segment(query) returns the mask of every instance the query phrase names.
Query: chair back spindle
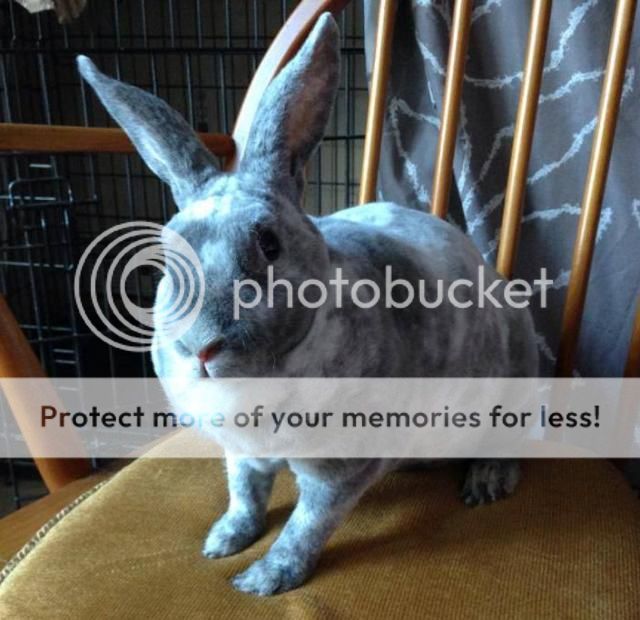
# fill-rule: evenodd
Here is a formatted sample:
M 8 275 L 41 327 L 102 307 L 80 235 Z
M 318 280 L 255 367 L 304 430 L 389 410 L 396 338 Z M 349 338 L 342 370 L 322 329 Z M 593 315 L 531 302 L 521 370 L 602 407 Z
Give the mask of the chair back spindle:
M 365 204 L 376 200 L 376 187 L 385 110 L 388 79 L 391 60 L 392 42 L 396 0 L 380 0 L 375 46 L 368 105 L 359 200 L 359 204 Z
M 573 371 L 580 327 L 583 315 L 594 248 L 619 109 L 636 8 L 637 0 L 618 0 L 614 18 L 598 113 L 598 120 L 593 139 L 590 160 L 586 177 L 566 299 L 563 314 L 556 370 L 557 376 L 570 376 Z
M 549 26 L 552 0 L 534 0 L 533 5 L 521 87 L 504 201 L 504 206 L 497 261 L 497 270 L 506 278 L 511 278 L 513 272 L 520 229 L 528 167 L 533 139 Z
M 432 213 L 442 219 L 446 216 L 452 179 L 452 171 L 457 135 L 459 114 L 463 87 L 464 73 L 473 6 L 472 0 L 456 0 L 453 13 L 446 75 L 442 105 L 439 136 L 436 154 L 432 192 Z

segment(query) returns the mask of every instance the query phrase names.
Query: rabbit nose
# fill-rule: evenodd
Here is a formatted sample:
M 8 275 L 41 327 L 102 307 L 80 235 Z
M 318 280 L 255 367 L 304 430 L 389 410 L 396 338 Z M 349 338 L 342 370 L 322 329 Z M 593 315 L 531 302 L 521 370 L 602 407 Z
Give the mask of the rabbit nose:
M 219 353 L 222 348 L 224 342 L 223 339 L 218 339 L 213 341 L 203 348 L 197 353 L 197 357 L 203 365 L 210 361 L 214 357 Z

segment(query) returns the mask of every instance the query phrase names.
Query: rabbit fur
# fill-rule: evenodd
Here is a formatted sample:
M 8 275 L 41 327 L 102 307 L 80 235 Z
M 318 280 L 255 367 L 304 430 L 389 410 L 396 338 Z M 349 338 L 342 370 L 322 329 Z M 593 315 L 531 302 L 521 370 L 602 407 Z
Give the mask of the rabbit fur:
M 340 309 L 333 298 L 315 310 L 296 304 L 288 308 L 284 294 L 276 295 L 272 309 L 262 303 L 244 310 L 236 321 L 232 315 L 232 282 L 248 277 L 260 279 L 270 264 L 276 276 L 297 285 L 310 277 L 327 283 L 339 266 L 350 281 L 366 278 L 382 284 L 386 265 L 392 265 L 394 277 L 431 284 L 465 277 L 476 284 L 482 259 L 470 240 L 459 229 L 433 216 L 390 203 L 374 203 L 347 209 L 325 217 L 309 217 L 302 209 L 305 164 L 324 134 L 339 82 L 339 31 L 330 13 L 321 16 L 301 49 L 266 89 L 236 172 L 221 173 L 213 158 L 181 116 L 156 96 L 103 75 L 87 57 L 78 57 L 79 70 L 116 121 L 122 126 L 151 170 L 170 186 L 179 210 L 166 226 L 180 233 L 198 253 L 206 276 L 205 303 L 193 327 L 178 340 L 156 335 L 151 356 L 158 377 L 421 377 L 536 376 L 538 364 L 532 319 L 527 309 L 484 307 L 456 308 L 446 302 L 429 311 L 414 302 L 404 309 L 360 308 L 346 300 Z M 368 488 L 386 472 L 398 467 L 402 461 L 363 459 L 242 459 L 227 457 L 229 500 L 227 512 L 213 525 L 204 543 L 203 554 L 213 559 L 241 552 L 262 534 L 274 476 L 280 468 L 289 467 L 295 475 L 300 495 L 284 528 L 265 556 L 232 579 L 236 589 L 267 596 L 297 587 L 309 577 L 328 538 Z M 516 461 L 485 460 L 472 462 L 462 493 L 467 504 L 484 503 L 511 493 L 520 475 Z M 197 353 L 212 342 L 223 342 L 217 355 L 203 364 Z M 268 258 L 261 248 L 265 233 L 277 257 Z M 485 264 L 488 280 L 500 279 L 496 272 Z M 501 298 L 504 283 L 501 279 L 493 296 Z M 167 285 L 165 275 L 158 289 Z

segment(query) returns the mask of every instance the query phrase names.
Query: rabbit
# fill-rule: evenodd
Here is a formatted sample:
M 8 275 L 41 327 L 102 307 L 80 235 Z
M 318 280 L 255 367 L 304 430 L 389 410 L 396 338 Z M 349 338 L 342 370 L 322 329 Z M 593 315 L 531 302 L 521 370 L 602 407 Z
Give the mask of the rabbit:
M 300 49 L 266 89 L 236 172 L 223 172 L 183 118 L 158 97 L 103 75 L 87 57 L 78 57 L 78 69 L 115 120 L 121 125 L 150 169 L 170 186 L 179 211 L 166 225 L 184 237 L 198 253 L 206 276 L 205 302 L 195 324 L 177 340 L 157 330 L 151 357 L 158 377 L 380 377 L 524 377 L 537 375 L 538 357 L 532 320 L 528 309 L 485 307 L 455 308 L 446 299 L 439 307 L 428 310 L 414 302 L 402 309 L 377 306 L 364 310 L 348 300 L 339 308 L 334 297 L 315 309 L 295 301 L 289 308 L 284 294 L 275 295 L 271 308 L 264 300 L 233 318 L 233 281 L 251 277 L 263 282 L 267 268 L 295 286 L 310 278 L 327 282 L 339 266 L 350 281 L 365 278 L 382 283 L 386 265 L 393 265 L 394 275 L 412 282 L 466 278 L 477 283 L 479 265 L 483 265 L 489 281 L 501 280 L 495 296 L 500 298 L 504 283 L 460 229 L 429 214 L 390 203 L 375 203 L 349 208 L 325 217 L 310 217 L 302 209 L 305 165 L 323 136 L 337 92 L 339 77 L 339 30 L 330 13 L 322 14 Z M 295 508 L 269 552 L 231 580 L 236 589 L 261 596 L 282 593 L 302 585 L 311 575 L 327 540 L 373 482 L 404 463 L 400 459 L 244 459 L 229 455 L 226 461 L 229 496 L 228 510 L 211 528 L 203 547 L 205 557 L 218 558 L 238 553 L 258 539 L 264 531 L 267 506 L 276 472 L 286 466 L 294 473 L 299 494 Z M 481 504 L 511 494 L 520 478 L 517 460 L 473 460 L 461 493 L 468 504 Z M 165 274 L 157 289 L 167 285 Z

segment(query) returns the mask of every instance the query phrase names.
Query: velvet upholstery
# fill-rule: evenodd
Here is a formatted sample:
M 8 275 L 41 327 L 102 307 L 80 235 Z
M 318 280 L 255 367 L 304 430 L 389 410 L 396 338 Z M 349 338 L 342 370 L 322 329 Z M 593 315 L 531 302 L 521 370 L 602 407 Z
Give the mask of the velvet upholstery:
M 531 461 L 524 464 L 524 478 L 515 496 L 487 507 L 466 508 L 457 495 L 463 471 L 457 464 L 427 471 L 407 471 L 391 474 L 368 492 L 352 515 L 331 540 L 315 573 L 304 587 L 282 595 L 264 599 L 234 591 L 227 580 L 265 552 L 290 510 L 295 496 L 291 476 L 282 473 L 276 484 L 266 536 L 243 553 L 226 559 L 206 560 L 199 552 L 211 520 L 223 511 L 227 499 L 221 461 L 190 459 L 141 459 L 128 466 L 58 522 L 12 570 L 0 586 L 0 618 L 308 618 L 637 618 L 640 607 L 640 504 L 614 467 L 606 461 Z M 165 449 L 161 446 L 154 449 L 157 456 Z

